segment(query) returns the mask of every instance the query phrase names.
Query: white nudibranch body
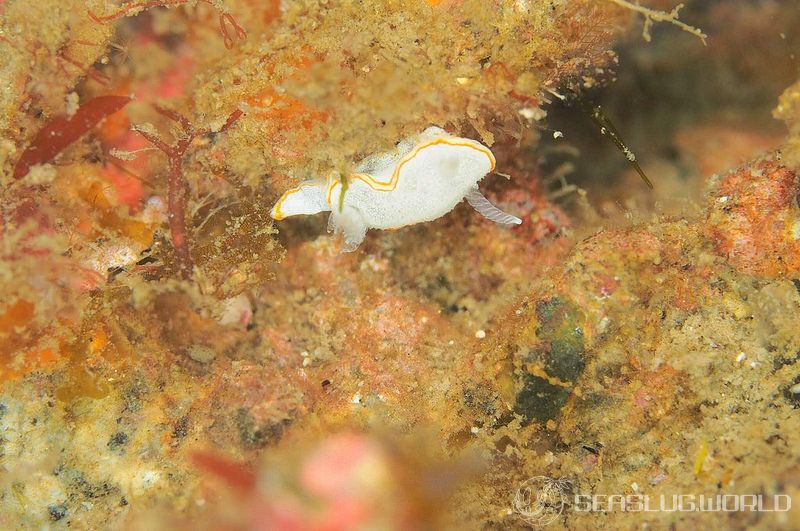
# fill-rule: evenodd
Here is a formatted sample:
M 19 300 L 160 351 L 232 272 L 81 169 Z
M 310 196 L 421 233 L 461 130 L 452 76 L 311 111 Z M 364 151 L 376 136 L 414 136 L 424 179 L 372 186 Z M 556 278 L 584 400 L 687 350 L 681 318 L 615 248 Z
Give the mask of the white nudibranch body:
M 489 202 L 478 190 L 477 183 L 495 168 L 495 158 L 487 147 L 474 140 L 454 136 L 437 127 L 430 127 L 416 138 L 401 142 L 393 152 L 371 156 L 360 163 L 349 177 L 340 209 L 340 198 L 343 188 L 341 179 L 332 174 L 326 181 L 306 181 L 284 193 L 272 209 L 271 216 L 277 220 L 296 215 L 307 215 L 331 211 L 327 230 L 344 234 L 346 251 L 354 251 L 363 240 L 367 229 L 392 229 L 436 219 L 449 212 L 464 198 L 482 215 L 493 221 L 504 224 L 520 224 L 522 220 L 503 212 Z

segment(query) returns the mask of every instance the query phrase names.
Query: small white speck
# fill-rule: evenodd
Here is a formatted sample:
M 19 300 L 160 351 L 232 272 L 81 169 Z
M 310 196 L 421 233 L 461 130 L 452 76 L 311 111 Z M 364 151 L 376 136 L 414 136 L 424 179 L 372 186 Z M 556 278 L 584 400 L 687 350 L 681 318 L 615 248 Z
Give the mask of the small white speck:
M 350 402 L 353 404 L 360 404 L 361 402 L 361 398 L 362 398 L 360 393 L 356 393 L 351 399 Z
M 639 490 L 639 488 L 638 483 L 634 482 L 631 485 L 631 487 L 634 492 L 638 492 Z
M 756 361 L 752 361 L 750 364 L 751 369 L 752 368 L 756 368 L 758 364 L 757 363 Z
M 155 471 L 145 471 L 141 477 L 141 484 L 144 489 L 147 489 L 154 485 L 159 479 L 159 473 Z
M 719 197 L 718 200 L 719 203 L 725 203 L 729 200 L 729 196 L 721 196 L 723 197 Z
M 478 339 L 484 339 L 486 336 L 486 332 L 483 330 L 481 329 L 477 331 L 476 330 L 475 337 Z
M 472 434 L 478 434 L 480 431 L 479 427 L 473 426 L 470 430 Z
M 453 346 L 455 343 L 455 341 L 454 340 L 450 340 L 448 343 L 449 346 Z
M 741 363 L 746 359 L 746 355 L 744 352 L 740 352 L 738 356 L 736 358 L 736 363 Z
M 800 383 L 797 383 L 790 387 L 790 389 L 789 389 L 792 394 L 800 394 Z
M 541 120 L 547 116 L 547 112 L 539 108 L 531 108 L 525 107 L 517 112 L 527 120 Z
M 564 136 L 562 132 L 560 131 L 554 131 L 553 136 L 554 139 L 562 138 Z

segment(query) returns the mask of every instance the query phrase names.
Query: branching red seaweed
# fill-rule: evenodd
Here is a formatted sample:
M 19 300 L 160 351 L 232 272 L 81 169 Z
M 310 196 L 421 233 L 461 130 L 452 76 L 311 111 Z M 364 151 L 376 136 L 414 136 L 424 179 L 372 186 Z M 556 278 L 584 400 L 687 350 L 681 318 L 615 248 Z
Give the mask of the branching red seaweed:
M 115 12 L 105 15 L 99 15 L 90 10 L 88 12 L 88 16 L 97 23 L 107 23 L 118 19 L 125 16 L 133 16 L 143 11 L 158 7 L 170 8 L 188 4 L 190 0 L 143 0 L 145 1 L 131 2 L 125 5 Z M 200 0 L 220 11 L 219 18 L 220 34 L 222 35 L 225 46 L 229 49 L 234 45 L 234 39 L 229 30 L 228 25 L 232 26 L 234 35 L 242 40 L 246 39 L 246 32 L 242 26 L 238 24 L 233 16 L 212 0 Z
M 196 130 L 187 118 L 175 111 L 156 105 L 156 110 L 161 114 L 179 125 L 184 133 L 172 146 L 150 132 L 139 129 L 136 130 L 149 142 L 168 157 L 168 220 L 175 258 L 181 277 L 188 280 L 191 276 L 193 266 L 188 243 L 188 233 L 186 223 L 186 209 L 187 193 L 186 184 L 183 177 L 183 158 L 187 150 L 195 138 L 212 133 L 212 130 Z M 243 111 L 237 110 L 230 115 L 218 133 L 226 130 L 237 120 L 241 117 Z

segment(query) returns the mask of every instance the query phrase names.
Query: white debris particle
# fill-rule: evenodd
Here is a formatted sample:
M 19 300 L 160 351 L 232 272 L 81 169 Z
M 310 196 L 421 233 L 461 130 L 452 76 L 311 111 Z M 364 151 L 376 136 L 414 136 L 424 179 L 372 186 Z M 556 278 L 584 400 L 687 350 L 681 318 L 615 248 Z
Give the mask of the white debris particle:
M 141 487 L 144 489 L 148 489 L 154 485 L 159 479 L 159 473 L 155 471 L 144 471 L 141 476 Z
M 792 394 L 800 394 L 800 383 L 797 383 L 790 387 L 790 389 L 789 389 Z
M 136 159 L 137 155 L 137 151 L 131 151 L 123 150 L 115 148 L 111 148 L 109 151 L 110 155 L 121 160 L 127 161 L 131 161 Z
M 726 203 L 729 199 L 729 196 L 723 196 L 719 198 L 718 197 L 718 202 L 722 203 Z
M 30 167 L 29 171 L 25 178 L 27 182 L 33 185 L 40 185 L 52 183 L 56 176 L 56 168 L 51 164 L 37 164 Z
M 530 121 L 537 121 L 541 120 L 547 116 L 547 112 L 541 108 L 537 108 L 525 107 L 517 112 L 524 118 Z
M 480 431 L 479 427 L 473 426 L 470 430 L 472 434 L 478 434 Z
M 360 404 L 362 398 L 360 393 L 357 393 L 351 398 L 350 403 L 355 404 Z
M 75 92 L 70 92 L 66 97 L 66 104 L 65 111 L 68 118 L 72 118 L 78 110 L 79 106 L 79 95 Z
M 478 339 L 484 339 L 486 336 L 486 332 L 483 330 L 481 329 L 477 331 L 476 330 L 475 337 Z
M 553 138 L 556 139 L 561 138 L 564 136 L 562 132 L 560 131 L 554 131 L 553 134 Z
M 741 363 L 746 359 L 746 355 L 744 352 L 740 352 L 738 356 L 736 358 L 736 363 Z

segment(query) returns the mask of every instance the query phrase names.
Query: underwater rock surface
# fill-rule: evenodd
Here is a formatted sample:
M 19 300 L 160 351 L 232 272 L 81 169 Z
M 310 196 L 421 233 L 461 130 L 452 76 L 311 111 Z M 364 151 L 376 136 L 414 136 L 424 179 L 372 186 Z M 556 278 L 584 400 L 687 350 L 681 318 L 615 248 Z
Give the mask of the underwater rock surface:
M 789 2 L 688 1 L 684 11 L 665 1 L 362 0 L 56 1 L 0 0 L 0 210 L 0 528 L 99 529 L 405 529 L 640 528 L 714 528 L 795 529 L 800 518 L 800 104 L 800 87 L 790 51 L 799 46 L 800 12 Z M 344 254 L 340 241 L 325 234 L 324 220 L 311 217 L 273 224 L 268 211 L 284 191 L 302 181 L 352 173 L 354 163 L 434 124 L 490 147 L 498 165 L 480 187 L 492 204 L 523 219 L 519 227 L 490 224 L 462 203 L 437 220 L 368 234 L 356 253 Z M 611 496 L 761 496 L 769 510 L 793 499 L 788 511 L 587 511 L 575 502 L 592 494 Z M 643 186 L 637 169 L 646 173 L 655 190 Z M 598 128 L 595 102 L 605 114 Z

